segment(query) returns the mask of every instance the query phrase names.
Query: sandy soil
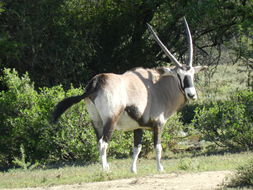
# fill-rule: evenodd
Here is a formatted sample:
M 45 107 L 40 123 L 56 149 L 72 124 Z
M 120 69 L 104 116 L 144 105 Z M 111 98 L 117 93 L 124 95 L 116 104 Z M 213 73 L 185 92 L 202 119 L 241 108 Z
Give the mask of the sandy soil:
M 81 189 L 90 190 L 149 190 L 153 189 L 162 190 L 213 190 L 218 189 L 222 187 L 221 185 L 228 180 L 228 178 L 232 176 L 232 171 L 209 171 L 211 172 L 188 173 L 182 174 L 178 173 L 164 174 L 135 178 L 117 180 L 101 182 L 91 183 L 85 183 L 70 185 L 63 185 L 51 187 L 31 188 L 26 188 L 21 190 L 83 190 Z

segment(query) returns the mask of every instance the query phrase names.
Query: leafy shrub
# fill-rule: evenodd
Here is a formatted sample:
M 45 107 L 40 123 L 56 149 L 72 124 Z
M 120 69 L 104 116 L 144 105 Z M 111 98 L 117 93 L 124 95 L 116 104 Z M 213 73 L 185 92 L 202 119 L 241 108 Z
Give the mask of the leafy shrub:
M 190 124 L 194 118 L 195 114 L 194 110 L 198 107 L 204 106 L 197 103 L 191 103 L 186 105 L 180 110 L 180 112 L 182 116 L 180 119 L 184 124 Z
M 188 128 L 191 126 L 183 125 L 184 124 L 180 121 L 182 117 L 183 116 L 179 113 L 178 113 L 171 116 L 165 125 L 164 128 L 162 136 L 162 143 L 164 150 L 170 150 L 174 148 L 184 137 L 184 133 L 182 132 L 187 132 L 187 134 L 190 134 L 191 132 L 191 128 Z
M 23 146 L 21 144 L 20 149 L 21 154 L 20 158 L 16 158 L 15 156 L 13 163 L 18 166 L 22 168 L 24 170 L 31 170 L 37 167 L 39 163 L 37 161 L 36 163 L 32 165 L 31 163 L 26 161 L 26 156 L 25 151 Z
M 82 102 L 79 106 L 75 106 L 63 116 L 60 122 L 56 125 L 50 125 L 49 120 L 53 107 L 54 109 L 55 104 L 65 97 L 81 93 L 81 89 L 70 89 L 65 93 L 61 86 L 56 86 L 52 88 L 41 88 L 38 93 L 34 88 L 34 86 L 26 73 L 20 78 L 15 70 L 5 69 L 1 81 L 8 89 L 0 92 L 0 98 L 0 166 L 7 167 L 12 166 L 14 158 L 20 155 L 20 148 L 21 144 L 27 155 L 27 160 L 34 162 L 37 160 L 46 162 L 59 160 L 63 161 L 79 159 L 90 160 L 96 158 L 95 150 L 90 145 L 94 145 L 96 142 L 90 123 L 84 104 Z
M 238 168 L 236 173 L 234 177 L 233 177 L 231 181 L 227 186 L 230 187 L 253 187 L 253 160 L 252 160 L 247 164 Z
M 252 114 L 253 96 L 253 92 L 240 92 L 229 100 L 221 102 L 222 101 L 215 102 L 202 108 L 197 108 L 193 122 L 196 128 L 203 134 L 205 139 L 211 141 L 215 142 L 217 145 L 230 148 L 230 149 L 253 150 L 253 119 Z
M 178 167 L 180 170 L 185 170 L 186 171 L 192 169 L 194 169 L 195 162 L 194 164 L 193 159 L 189 158 L 182 158 L 179 160 Z

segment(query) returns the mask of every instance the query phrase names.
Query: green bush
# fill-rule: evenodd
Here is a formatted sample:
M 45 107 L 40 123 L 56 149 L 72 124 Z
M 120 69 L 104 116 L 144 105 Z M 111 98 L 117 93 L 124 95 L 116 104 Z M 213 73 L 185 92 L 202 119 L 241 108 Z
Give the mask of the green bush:
M 227 186 L 230 187 L 241 187 L 239 188 L 246 187 L 253 187 L 253 160 L 252 160 L 247 164 L 238 168 L 236 173 L 235 175 Z
M 195 114 L 194 110 L 197 108 L 200 108 L 204 106 L 202 102 L 202 104 L 197 102 L 192 103 L 192 102 L 188 104 L 183 107 L 180 111 L 180 112 L 182 116 L 180 119 L 181 120 L 183 124 L 191 124 L 193 119 L 194 119 Z
M 253 150 L 253 119 L 252 114 L 253 96 L 252 92 L 243 91 L 232 97 L 231 96 L 231 100 L 214 102 L 215 103 L 208 104 L 202 108 L 196 108 L 195 116 L 193 122 L 197 130 L 201 131 L 206 140 L 215 142 L 217 145 L 229 148 L 235 150 Z
M 66 161 L 78 159 L 93 160 L 97 157 L 93 146 L 96 142 L 92 128 L 91 129 L 89 119 L 83 103 L 77 106 L 75 106 L 65 114 L 57 125 L 51 125 L 49 121 L 51 113 L 56 103 L 65 97 L 81 93 L 82 89 L 70 89 L 65 93 L 61 86 L 56 86 L 52 88 L 41 88 L 37 93 L 27 73 L 20 78 L 15 70 L 5 69 L 1 81 L 5 85 L 8 90 L 1 91 L 0 96 L 0 167 L 9 167 L 13 165 L 14 158 L 20 156 L 20 147 L 22 146 L 26 153 L 27 160 L 31 162 L 36 162 L 36 160 L 43 162 Z
M 14 165 L 20 166 L 17 161 L 21 160 L 23 166 L 32 165 L 36 163 L 66 162 L 79 160 L 85 162 L 97 161 L 98 159 L 96 136 L 93 129 L 83 101 L 72 107 L 63 114 L 58 123 L 53 125 L 49 122 L 52 111 L 57 103 L 65 97 L 83 93 L 81 88 L 76 89 L 72 88 L 65 92 L 61 86 L 57 86 L 50 88 L 42 88 L 36 91 L 33 84 L 30 80 L 27 73 L 20 78 L 15 70 L 5 69 L 1 78 L 1 83 L 6 86 L 6 90 L 0 92 L 0 168 L 10 167 Z M 132 151 L 133 145 L 133 132 L 127 132 L 115 131 L 109 146 L 108 156 L 118 158 L 128 157 Z M 173 138 L 179 136 L 179 131 L 181 131 L 183 126 L 179 121 L 180 115 L 174 115 L 166 124 L 163 135 L 163 148 L 170 148 L 175 144 L 178 139 Z M 147 156 L 153 149 L 153 133 L 146 131 L 143 138 L 143 148 L 142 155 Z M 21 157 L 23 159 L 16 159 Z

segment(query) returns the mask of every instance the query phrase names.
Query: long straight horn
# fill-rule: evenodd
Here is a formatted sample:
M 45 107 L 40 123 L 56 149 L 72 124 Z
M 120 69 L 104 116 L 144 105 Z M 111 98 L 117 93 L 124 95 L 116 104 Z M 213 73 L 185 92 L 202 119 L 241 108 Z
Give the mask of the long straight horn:
M 187 32 L 188 41 L 189 47 L 189 60 L 188 64 L 191 68 L 192 67 L 193 57 L 193 46 L 191 34 L 187 21 L 185 17 L 183 17 L 184 19 L 185 24 Z
M 167 56 L 169 57 L 171 61 L 175 63 L 178 67 L 181 67 L 182 65 L 170 52 L 166 47 L 161 41 L 151 26 L 147 23 L 148 28 L 149 30 L 153 35 L 156 41 L 162 49 Z

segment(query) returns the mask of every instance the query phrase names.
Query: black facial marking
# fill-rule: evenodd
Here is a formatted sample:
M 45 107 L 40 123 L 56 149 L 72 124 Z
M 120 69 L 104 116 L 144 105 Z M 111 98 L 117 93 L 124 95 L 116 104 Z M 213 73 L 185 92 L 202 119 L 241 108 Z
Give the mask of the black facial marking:
M 183 83 L 184 88 L 194 87 L 193 86 L 192 81 L 189 75 L 188 77 L 187 74 L 184 78 Z

